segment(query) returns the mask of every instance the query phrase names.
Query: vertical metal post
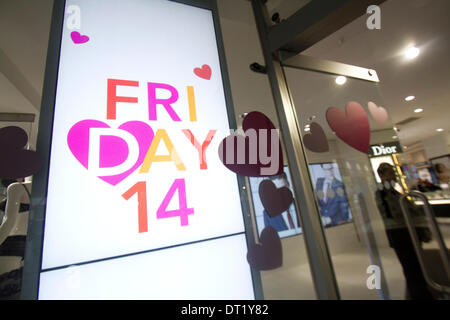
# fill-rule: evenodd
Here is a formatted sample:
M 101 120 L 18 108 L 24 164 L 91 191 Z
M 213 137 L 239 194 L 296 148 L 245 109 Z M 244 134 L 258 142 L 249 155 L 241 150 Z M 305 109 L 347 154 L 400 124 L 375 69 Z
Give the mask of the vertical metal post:
M 273 58 L 268 39 L 268 14 L 262 0 L 251 0 L 256 23 L 264 56 L 265 62 L 281 130 L 289 163 L 290 172 L 294 186 L 294 193 L 302 227 L 312 275 L 318 299 L 340 299 L 335 276 L 324 233 L 310 177 L 305 153 L 292 99 L 287 84 L 286 78 L 281 64 Z

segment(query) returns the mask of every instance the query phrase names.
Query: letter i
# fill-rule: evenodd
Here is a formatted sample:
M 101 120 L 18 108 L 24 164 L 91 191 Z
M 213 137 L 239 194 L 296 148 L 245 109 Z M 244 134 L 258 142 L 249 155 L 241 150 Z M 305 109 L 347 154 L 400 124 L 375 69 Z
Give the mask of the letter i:
M 197 121 L 196 109 L 194 91 L 194 87 L 192 86 L 187 86 L 188 101 L 189 107 L 189 113 L 190 121 L 193 122 Z

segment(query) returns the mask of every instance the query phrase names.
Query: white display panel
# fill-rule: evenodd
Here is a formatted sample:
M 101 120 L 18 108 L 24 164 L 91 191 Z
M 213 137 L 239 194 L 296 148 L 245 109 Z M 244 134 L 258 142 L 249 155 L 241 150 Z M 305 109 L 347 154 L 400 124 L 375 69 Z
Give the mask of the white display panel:
M 253 288 L 248 280 L 251 276 L 245 260 L 239 258 L 247 253 L 243 250 L 245 246 L 245 235 L 238 235 L 216 240 L 189 245 L 116 259 L 45 272 L 41 274 L 40 299 L 154 299 L 158 300 L 173 299 L 196 299 L 207 300 L 254 299 Z M 200 261 L 192 258 L 197 256 L 209 257 Z
M 213 20 L 212 11 L 163 0 L 67 0 L 64 20 L 52 138 L 42 261 L 42 276 L 40 282 L 40 296 L 49 296 L 49 292 L 60 290 L 58 282 L 48 282 L 57 269 L 80 263 L 87 269 L 89 262 L 106 259 L 245 232 L 237 180 L 235 175 L 221 164 L 217 150 L 221 140 L 230 133 Z M 251 275 L 246 259 L 247 244 L 242 240 L 234 250 L 239 253 L 227 263 L 239 265 L 243 274 Z M 252 280 L 249 276 L 233 289 L 238 297 L 242 287 L 251 286 Z M 196 250 L 191 262 L 206 260 L 201 250 Z M 223 275 L 233 284 L 233 274 Z M 137 254 L 120 260 L 138 259 Z M 102 273 L 101 268 L 93 268 L 91 272 Z M 205 241 L 195 246 L 212 246 Z M 109 268 L 118 258 L 107 261 Z M 203 162 L 200 159 L 203 145 Z

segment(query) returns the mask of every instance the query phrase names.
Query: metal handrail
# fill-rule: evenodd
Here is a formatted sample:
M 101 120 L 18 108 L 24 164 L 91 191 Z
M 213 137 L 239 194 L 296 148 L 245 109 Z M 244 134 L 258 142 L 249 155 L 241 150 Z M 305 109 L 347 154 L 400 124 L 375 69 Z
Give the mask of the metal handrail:
M 409 196 L 415 196 L 421 198 L 424 202 L 425 213 L 431 225 L 432 234 L 434 234 L 439 246 L 440 255 L 442 260 L 445 271 L 449 280 L 450 280 L 450 258 L 449 253 L 441 234 L 438 225 L 431 207 L 426 196 L 422 192 L 412 191 L 403 195 L 402 195 L 399 201 L 409 232 L 413 241 L 414 247 L 425 279 L 429 286 L 435 290 L 443 293 L 450 294 L 450 287 L 436 283 L 430 276 L 424 262 L 423 251 L 421 244 L 411 218 L 404 201 Z

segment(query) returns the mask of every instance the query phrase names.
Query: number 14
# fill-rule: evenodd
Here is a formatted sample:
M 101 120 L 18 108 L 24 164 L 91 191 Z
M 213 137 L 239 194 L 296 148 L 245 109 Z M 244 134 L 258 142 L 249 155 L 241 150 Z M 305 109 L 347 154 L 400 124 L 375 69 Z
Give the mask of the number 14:
M 194 214 L 194 209 L 187 207 L 185 179 L 176 179 L 173 183 L 156 212 L 157 219 L 180 217 L 181 226 L 188 226 L 188 215 Z M 128 200 L 135 194 L 137 194 L 138 206 L 138 227 L 139 233 L 148 232 L 147 207 L 147 199 L 146 182 L 141 180 L 134 185 L 121 196 L 126 200 Z M 169 204 L 174 195 L 178 189 L 178 195 L 179 209 L 175 210 L 166 210 Z

